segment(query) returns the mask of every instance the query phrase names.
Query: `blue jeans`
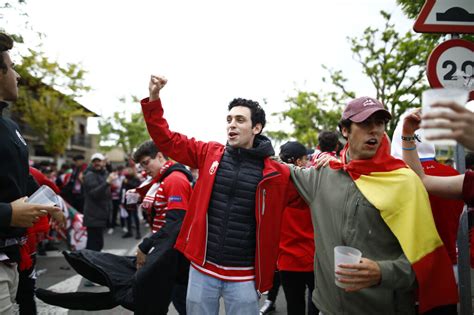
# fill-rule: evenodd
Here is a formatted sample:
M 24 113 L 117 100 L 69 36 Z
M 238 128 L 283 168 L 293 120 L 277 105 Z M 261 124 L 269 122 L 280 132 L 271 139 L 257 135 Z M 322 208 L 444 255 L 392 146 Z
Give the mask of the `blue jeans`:
M 202 273 L 198 271 L 191 266 L 190 269 L 186 304 L 187 314 L 198 315 L 219 315 L 219 300 L 221 296 L 224 300 L 225 310 L 227 315 L 239 315 L 243 314 L 250 315 L 259 315 L 259 309 L 258 296 L 255 287 L 255 281 L 236 282 L 220 280 Z

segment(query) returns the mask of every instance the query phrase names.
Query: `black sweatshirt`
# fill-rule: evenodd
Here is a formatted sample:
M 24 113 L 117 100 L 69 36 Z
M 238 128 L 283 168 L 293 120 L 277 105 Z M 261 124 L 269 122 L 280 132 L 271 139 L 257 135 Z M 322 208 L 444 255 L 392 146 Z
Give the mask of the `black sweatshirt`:
M 29 174 L 28 153 L 27 145 L 20 133 L 17 124 L 10 119 L 3 116 L 3 111 L 7 104 L 0 101 L 0 253 L 4 253 L 11 259 L 16 261 L 19 259 L 18 252 L 18 246 L 14 246 L 4 247 L 5 240 L 20 237 L 25 234 L 25 228 L 10 227 L 12 215 L 11 202 L 19 198 L 27 195 L 28 189 Z

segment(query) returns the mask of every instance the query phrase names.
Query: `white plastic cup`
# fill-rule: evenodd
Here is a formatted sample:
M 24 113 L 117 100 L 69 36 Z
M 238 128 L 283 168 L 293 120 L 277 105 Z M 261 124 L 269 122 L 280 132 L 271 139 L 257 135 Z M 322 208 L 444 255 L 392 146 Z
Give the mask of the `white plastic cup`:
M 422 112 L 425 114 L 431 112 L 452 112 L 452 109 L 446 108 L 432 107 L 433 104 L 440 103 L 455 103 L 461 106 L 465 106 L 468 100 L 469 94 L 468 90 L 449 88 L 439 88 L 437 89 L 429 89 L 422 92 Z M 432 142 L 435 145 L 456 146 L 456 141 L 447 139 L 445 140 L 428 140 L 426 136 L 434 136 L 448 133 L 452 130 L 441 128 L 423 128 L 422 141 Z M 443 119 L 437 119 L 434 121 L 443 121 Z
M 29 197 L 26 202 L 28 203 L 45 205 L 48 206 L 58 205 L 58 199 L 56 194 L 52 189 L 45 185 L 43 185 Z
M 334 249 L 334 253 L 335 271 L 356 271 L 358 270 L 338 267 L 339 264 L 359 264 L 361 259 L 362 255 L 361 251 L 355 248 L 346 246 L 336 246 Z M 348 278 L 347 276 L 343 277 L 340 275 L 335 274 L 335 283 L 338 287 L 345 288 L 351 287 L 351 284 L 342 283 L 337 280 L 339 278 Z

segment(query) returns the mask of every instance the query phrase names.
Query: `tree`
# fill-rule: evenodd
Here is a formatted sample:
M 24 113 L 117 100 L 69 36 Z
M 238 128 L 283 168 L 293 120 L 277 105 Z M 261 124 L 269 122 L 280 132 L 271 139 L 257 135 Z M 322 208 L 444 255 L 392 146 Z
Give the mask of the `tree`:
M 341 114 L 342 108 L 340 104 L 343 104 L 340 96 L 334 93 L 327 94 L 302 91 L 297 91 L 296 97 L 289 97 L 286 101 L 291 107 L 283 112 L 272 114 L 280 117 L 280 122 L 289 119 L 292 125 L 294 131 L 289 133 L 281 130 L 277 131 L 268 131 L 267 135 L 273 139 L 282 141 L 286 139 L 293 138 L 308 147 L 314 147 L 317 145 L 318 133 L 324 130 L 336 130 Z
M 415 35 L 410 31 L 401 36 L 395 29 L 394 24 L 390 22 L 391 15 L 381 10 L 381 14 L 385 21 L 384 29 L 380 30 L 370 27 L 366 28 L 362 36 L 348 39 L 351 45 L 351 49 L 357 62 L 362 66 L 363 72 L 371 81 L 376 91 L 375 97 L 387 106 L 393 117 L 387 128 L 387 133 L 391 136 L 401 115 L 407 108 L 420 106 L 421 91 L 429 88 L 425 79 L 426 67 L 426 60 L 433 49 L 439 41 L 439 35 Z M 353 92 L 346 91 L 345 84 L 347 80 L 341 74 L 342 72 L 328 69 L 332 83 L 337 87 L 343 95 L 348 95 Z
M 27 124 L 44 145 L 45 151 L 58 159 L 59 155 L 63 154 L 69 142 L 70 137 L 74 134 L 74 116 L 85 116 L 89 115 L 74 99 L 90 89 L 84 82 L 85 71 L 81 69 L 80 65 L 70 63 L 63 66 L 55 61 L 50 61 L 41 50 L 41 45 L 36 45 L 30 42 L 27 49 L 23 43 L 23 33 L 34 33 L 39 40 L 46 35 L 34 31 L 28 21 L 28 15 L 23 9 L 24 0 L 0 1 L 0 8 L 2 12 L 0 19 L 2 26 L 0 30 L 11 34 L 16 43 L 14 54 L 21 56 L 21 62 L 15 67 L 21 78 L 19 89 L 19 97 L 16 105 L 12 107 L 12 114 L 14 118 Z M 15 16 L 19 18 L 17 22 L 20 26 L 14 24 L 15 18 L 6 19 L 7 16 Z M 15 29 L 15 34 L 10 33 Z M 8 28 L 10 32 L 3 28 Z
M 425 79 L 426 67 L 426 61 L 432 50 L 439 41 L 439 35 L 422 34 L 418 35 L 408 32 L 402 35 L 395 30 L 394 24 L 390 22 L 391 15 L 381 10 L 381 16 L 386 21 L 382 30 L 370 27 L 366 28 L 362 36 L 358 37 L 348 38 L 355 59 L 362 67 L 363 72 L 371 81 L 375 89 L 375 97 L 387 106 L 393 117 L 387 128 L 387 133 L 391 136 L 399 120 L 400 115 L 409 108 L 420 106 L 421 91 L 429 88 Z M 323 129 L 334 130 L 340 117 L 341 106 L 346 100 L 359 96 L 347 87 L 349 79 L 344 77 L 341 70 L 333 69 L 323 65 L 329 74 L 323 81 L 331 84 L 335 91 L 327 93 L 322 92 L 318 93 L 298 91 L 297 97 L 290 97 L 287 101 L 290 105 L 290 109 L 276 114 L 280 116 L 282 120 L 289 119 L 295 131 L 289 133 L 282 131 L 268 132 L 269 136 L 279 140 L 292 137 L 307 145 L 312 146 L 317 142 L 317 133 Z
M 401 7 L 403 11 L 409 18 L 413 19 L 417 17 L 421 10 L 423 6 L 423 4 L 427 1 L 423 0 L 397 0 L 397 2 Z
M 88 116 L 85 110 L 73 99 L 89 89 L 84 83 L 84 72 L 77 64 L 69 64 L 62 66 L 55 62 L 51 62 L 43 53 L 28 49 L 29 54 L 22 57 L 22 63 L 15 68 L 22 78 L 19 87 L 19 97 L 17 103 L 12 109 L 12 113 L 29 126 L 44 144 L 45 151 L 49 153 L 57 159 L 65 150 L 74 131 L 74 116 Z
M 150 139 L 142 113 L 134 113 L 128 114 L 125 112 L 115 112 L 112 116 L 102 119 L 99 123 L 99 128 L 100 134 L 99 136 L 101 148 L 105 151 L 110 151 L 113 147 L 120 146 L 129 158 L 135 149 L 143 142 Z M 137 97 L 132 97 L 134 102 L 138 102 Z M 126 99 L 121 99 L 120 102 L 125 103 Z

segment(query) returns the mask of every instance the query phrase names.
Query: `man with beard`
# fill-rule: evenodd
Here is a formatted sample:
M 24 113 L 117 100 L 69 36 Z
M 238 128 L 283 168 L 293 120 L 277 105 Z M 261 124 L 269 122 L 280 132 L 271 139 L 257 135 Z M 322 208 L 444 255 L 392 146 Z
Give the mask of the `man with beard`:
M 105 157 L 100 153 L 94 153 L 91 158 L 91 167 L 86 173 L 84 177 L 83 186 L 85 196 L 84 205 L 84 224 L 87 228 L 88 238 L 86 248 L 95 251 L 101 251 L 104 245 L 104 238 L 103 234 L 105 229 L 112 206 L 110 184 L 117 175 L 113 173 L 109 175 L 105 168 Z

